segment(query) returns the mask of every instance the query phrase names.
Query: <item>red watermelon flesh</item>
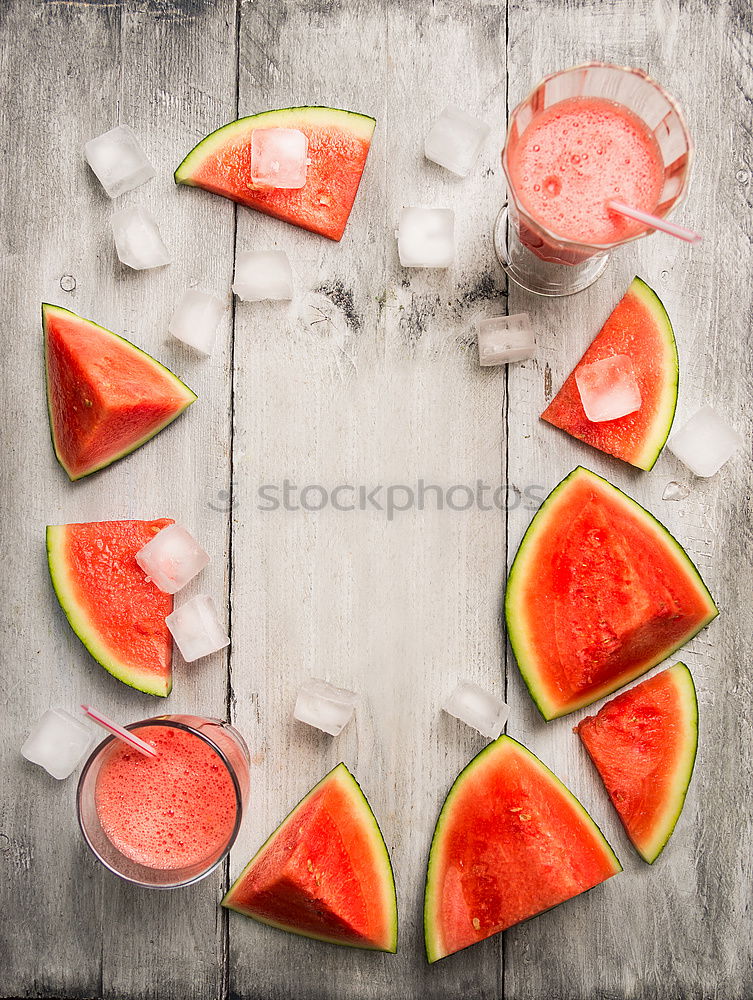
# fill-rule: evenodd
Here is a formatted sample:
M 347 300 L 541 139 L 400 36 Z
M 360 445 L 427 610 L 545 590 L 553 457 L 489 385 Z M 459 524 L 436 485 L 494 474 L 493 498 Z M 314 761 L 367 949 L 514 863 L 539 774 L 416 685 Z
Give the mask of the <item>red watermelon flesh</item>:
M 575 729 L 594 763 L 630 839 L 644 860 L 652 864 L 667 843 L 681 812 L 692 773 L 697 749 L 698 716 L 695 689 L 690 672 L 684 664 L 678 663 L 641 683 L 606 703 L 596 715 L 584 718 Z
M 108 465 L 143 444 L 176 418 L 197 397 L 175 375 L 129 342 L 98 325 L 58 306 L 44 304 L 42 308 L 50 424 L 56 456 L 72 480 L 77 480 Z
M 530 751 L 511 738 L 504 735 L 484 749 L 456 779 L 440 814 L 432 843 L 427 876 L 424 917 L 427 955 L 431 963 L 543 912 L 599 884 L 621 870 L 618 860 L 590 816 L 564 785 Z
M 251 860 L 223 900 L 223 905 L 261 922 L 305 936 L 348 946 L 395 952 L 397 919 L 394 883 L 388 854 L 375 818 L 358 785 L 343 763 L 339 765 L 311 790 Z
M 518 550 L 508 580 L 505 606 L 508 635 L 525 682 L 544 717 L 548 720 L 580 708 L 614 691 L 670 655 L 718 614 L 712 599 L 686 552 L 654 517 L 609 482 L 580 467 L 555 488 L 535 516 Z
M 592 343 L 542 415 L 543 419 L 590 445 L 645 470 L 652 468 L 669 434 L 676 406 L 678 378 L 678 357 L 672 326 L 660 300 L 644 281 L 636 277 Z M 591 422 L 585 414 L 575 377 L 580 368 L 614 356 L 625 356 L 630 359 L 641 397 L 640 409 L 614 420 Z
M 337 241 L 341 239 L 353 205 L 365 165 L 376 121 L 367 116 L 338 109 L 319 107 L 301 107 L 269 111 L 231 122 L 206 137 L 188 154 L 175 172 L 175 183 L 203 188 L 269 215 Z M 300 189 L 274 189 L 255 187 L 251 181 L 250 168 L 251 135 L 256 128 L 286 128 L 299 130 L 307 136 L 309 162 L 305 186 Z
M 59 601 L 73 629 L 95 659 L 107 670 L 124 683 L 150 694 L 165 696 L 171 691 L 172 638 L 164 620 L 173 610 L 173 597 L 161 591 L 147 579 L 135 560 L 135 554 L 163 528 L 174 523 L 170 518 L 150 521 L 127 520 L 47 526 L 47 549 L 50 574 Z

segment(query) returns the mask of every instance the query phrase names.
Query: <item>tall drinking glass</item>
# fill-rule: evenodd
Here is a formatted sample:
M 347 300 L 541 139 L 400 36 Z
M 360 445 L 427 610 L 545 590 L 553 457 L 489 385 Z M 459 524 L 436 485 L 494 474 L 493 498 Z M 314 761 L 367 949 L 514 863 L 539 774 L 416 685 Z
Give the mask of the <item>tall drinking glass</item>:
M 495 223 L 494 247 L 503 269 L 516 283 L 533 292 L 550 296 L 568 295 L 586 288 L 602 274 L 613 248 L 654 232 L 644 225 L 616 217 L 614 230 L 595 240 L 557 233 L 537 209 L 536 200 L 515 163 L 524 145 L 526 129 L 542 124 L 542 115 L 555 104 L 579 98 L 593 98 L 609 102 L 644 131 L 655 152 L 656 202 L 645 210 L 666 218 L 681 202 L 687 191 L 692 158 L 692 143 L 682 113 L 673 99 L 643 71 L 602 63 L 589 63 L 547 76 L 512 112 L 502 159 L 509 195 Z M 600 175 L 594 172 L 595 150 L 591 150 L 590 174 L 597 182 Z M 588 184 L 588 172 L 581 169 L 578 179 L 581 184 Z M 573 102 L 570 108 L 587 110 L 588 102 Z M 636 168 L 628 158 L 624 159 L 626 175 Z M 553 178 L 552 195 L 557 197 L 557 178 Z M 620 191 L 613 196 L 620 200 Z
M 79 780 L 77 795 L 77 814 L 84 839 L 96 857 L 111 871 L 127 881 L 146 887 L 165 889 L 188 885 L 208 875 L 227 855 L 237 835 L 249 792 L 249 754 L 244 739 L 233 727 L 217 719 L 188 715 L 166 715 L 131 724 L 127 728 L 154 746 L 158 753 L 157 758 L 147 757 L 112 735 L 101 742 L 86 762 Z

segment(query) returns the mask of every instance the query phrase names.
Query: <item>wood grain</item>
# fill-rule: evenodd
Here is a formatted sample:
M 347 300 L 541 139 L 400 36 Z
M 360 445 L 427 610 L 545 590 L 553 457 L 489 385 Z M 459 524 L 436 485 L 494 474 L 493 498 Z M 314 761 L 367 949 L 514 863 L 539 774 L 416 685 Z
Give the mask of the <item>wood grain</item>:
M 599 454 L 538 421 L 539 414 L 636 272 L 658 291 L 676 325 L 682 368 L 679 422 L 710 401 L 750 440 L 751 206 L 752 14 L 744 0 L 547 1 L 284 0 L 10 0 L 0 6 L 1 131 L 8 166 L 0 277 L 9 345 L 3 365 L 2 498 L 4 669 L 0 682 L 6 751 L 0 786 L 0 997 L 255 1000 L 369 998 L 572 1000 L 748 999 L 753 993 L 751 930 L 751 609 L 750 448 L 710 481 L 691 480 L 669 453 L 646 475 Z M 696 775 L 671 847 L 651 869 L 635 857 L 571 728 L 582 713 L 545 725 L 537 715 L 499 627 L 504 574 L 536 504 L 517 496 L 542 496 L 579 462 L 606 476 L 652 510 L 689 549 L 722 609 L 722 616 L 682 652 L 700 691 L 701 742 Z M 499 156 L 506 113 L 545 72 L 592 57 L 644 67 L 680 98 L 697 144 L 696 178 L 682 218 L 707 236 L 697 249 L 657 236 L 622 249 L 596 287 L 570 299 L 547 302 L 510 287 L 509 312 L 530 311 L 540 340 L 537 360 L 504 370 L 478 369 L 472 322 L 508 308 L 506 283 L 493 258 L 490 233 L 504 191 Z M 530 746 L 580 796 L 618 852 L 625 873 L 577 900 L 430 968 L 422 957 L 421 908 L 426 855 L 441 800 L 458 771 L 486 742 L 438 710 L 459 678 L 474 679 L 511 702 L 510 733 Z M 102 871 L 81 844 L 73 819 L 74 779 L 59 784 L 17 756 L 31 722 L 52 704 L 72 708 L 85 698 L 126 720 L 183 708 L 232 717 L 253 748 L 251 807 L 227 870 L 179 893 L 138 892 Z M 61 616 L 49 586 L 42 540 L 47 522 L 161 515 L 178 517 L 195 530 L 215 559 L 187 594 L 205 590 L 228 607 L 233 639 L 230 654 L 176 667 L 176 685 L 167 705 L 117 684 L 92 662 Z M 352 769 L 372 803 L 394 860 L 401 920 L 398 956 L 361 953 L 288 936 L 219 910 L 221 891 L 288 810 L 339 759 Z M 239 114 L 300 103 L 336 105 L 376 116 L 379 124 L 354 212 L 342 243 L 332 244 L 199 191 L 174 188 L 170 171 L 201 136 Z M 41 299 L 61 303 L 133 339 L 184 377 L 201 398 L 179 422 L 128 459 L 80 484 L 69 484 L 54 461 L 46 434 L 38 310 Z M 156 213 L 176 262 L 161 271 L 132 273 L 114 257 L 108 220 L 113 208 L 82 160 L 82 143 L 120 120 L 134 126 L 160 175 L 116 204 L 144 204 Z M 237 251 L 284 248 L 294 267 L 296 293 L 292 304 L 237 303 L 222 323 L 222 350 L 202 362 L 165 334 L 172 305 L 190 281 L 228 297 Z M 504 486 L 510 509 L 435 510 L 436 491 L 426 489 L 425 510 L 318 510 L 321 488 L 305 493 L 306 510 L 264 509 L 259 487 L 281 490 L 286 479 L 298 489 L 353 485 L 403 506 L 419 485 L 449 487 Z M 451 206 L 457 215 L 458 261 L 446 272 L 403 270 L 398 264 L 393 233 L 402 205 Z M 427 121 L 448 102 L 486 119 L 494 130 L 471 176 L 461 181 L 422 159 Z M 362 695 L 355 722 L 335 741 L 291 720 L 296 689 L 306 676 L 323 677 Z M 660 498 L 672 478 L 692 483 L 692 496 L 675 504 Z
M 328 244 L 257 215 L 240 212 L 237 249 L 280 247 L 289 253 L 296 276 L 296 298 L 290 307 L 239 304 L 236 315 L 234 572 L 233 590 L 235 722 L 260 746 L 253 808 L 231 860 L 234 873 L 311 785 L 341 758 L 352 769 L 369 797 L 390 848 L 396 872 L 401 921 L 399 954 L 390 957 L 339 949 L 278 933 L 231 915 L 230 991 L 248 997 L 264 983 L 263 996 L 365 997 L 449 997 L 498 995 L 498 941 L 433 969 L 422 955 L 421 898 L 428 846 L 441 799 L 454 776 L 481 743 L 438 711 L 458 677 L 472 677 L 500 692 L 499 577 L 505 559 L 501 512 L 405 511 L 389 521 L 384 511 L 260 511 L 257 490 L 263 484 L 382 486 L 381 503 L 390 484 L 499 482 L 504 373 L 478 374 L 469 325 L 483 287 L 484 307 L 502 309 L 487 238 L 500 195 L 495 145 L 491 140 L 479 166 L 465 184 L 424 162 L 417 127 L 450 102 L 475 109 L 500 127 L 504 104 L 504 7 L 494 5 L 472 17 L 455 4 L 440 4 L 418 17 L 399 5 L 353 4 L 340 12 L 328 5 L 243 7 L 240 90 L 242 112 L 282 105 L 308 100 L 372 113 L 379 121 L 361 192 L 342 244 Z M 457 209 L 459 236 L 458 265 L 446 272 L 405 272 L 397 265 L 394 230 L 403 204 L 439 204 Z M 291 720 L 297 686 L 308 675 L 323 677 L 363 696 L 355 724 L 334 741 Z
M 749 283 L 736 280 L 741 260 L 749 259 L 749 217 L 735 173 L 750 158 L 750 137 L 740 126 L 750 94 L 749 31 L 722 6 L 670 2 L 609 5 L 574 3 L 553 4 L 545 21 L 534 16 L 540 5 L 528 0 L 510 10 L 510 81 L 510 108 L 525 95 L 530 83 L 550 71 L 594 57 L 645 68 L 677 96 L 686 112 L 697 149 L 692 192 L 680 216 L 705 233 L 704 243 L 692 249 L 661 235 L 622 248 L 599 283 L 580 295 L 547 304 L 511 286 L 509 311 L 530 310 L 536 319 L 540 346 L 538 362 L 510 368 L 508 422 L 509 478 L 520 485 L 532 481 L 549 489 L 578 464 L 586 465 L 635 497 L 665 523 L 697 563 L 723 614 L 672 660 L 683 658 L 693 673 L 700 699 L 700 750 L 690 794 L 669 848 L 651 869 L 638 859 L 624 836 L 598 779 L 571 728 L 587 711 L 544 725 L 523 686 L 510 651 L 508 659 L 509 732 L 535 750 L 580 797 L 615 848 L 625 871 L 603 886 L 507 933 L 505 942 L 505 996 L 513 998 L 744 997 L 752 992 L 749 893 L 751 857 L 748 776 L 729 781 L 734 762 L 749 759 L 751 715 L 747 673 L 739 660 L 741 636 L 750 636 L 751 603 L 740 595 L 751 579 L 750 527 L 746 499 L 750 482 L 749 447 L 712 480 L 695 480 L 669 452 L 664 453 L 651 473 L 642 473 L 581 444 L 536 419 L 548 400 L 545 390 L 547 368 L 555 392 L 636 272 L 661 295 L 675 327 L 681 363 L 681 387 L 676 427 L 707 401 L 720 409 L 749 440 L 750 369 L 747 360 L 751 298 Z M 510 513 L 508 543 L 511 559 L 530 517 L 518 510 Z M 694 490 L 685 502 L 662 501 L 663 490 L 670 480 L 686 481 Z
M 233 3 L 177 5 L 162 18 L 140 4 L 3 4 L 2 129 L 7 165 L 2 285 L 6 330 L 3 388 L 5 458 L 0 469 L 6 552 L 2 608 L 9 637 L 3 674 L 3 738 L 7 751 L 2 772 L 2 920 L 0 992 L 7 996 L 216 997 L 223 987 L 222 939 L 217 904 L 224 876 L 218 872 L 199 888 L 177 893 L 137 892 L 104 871 L 86 851 L 74 821 L 75 778 L 60 784 L 17 754 L 33 722 L 52 704 L 72 709 L 88 700 L 111 716 L 130 721 L 171 710 L 198 709 L 209 714 L 225 715 L 227 666 L 223 654 L 189 665 L 175 663 L 175 691 L 166 703 L 116 683 L 90 657 L 64 620 L 50 587 L 45 561 L 44 526 L 48 523 L 128 517 L 171 516 L 194 528 L 214 560 L 191 591 L 208 590 L 224 605 L 227 593 L 228 518 L 206 506 L 229 485 L 230 313 L 222 324 L 220 349 L 210 361 L 200 360 L 167 335 L 167 322 L 178 298 L 193 279 L 230 300 L 234 215 L 231 205 L 174 187 L 171 172 L 196 139 L 235 114 L 235 27 Z M 184 377 L 201 398 L 180 420 L 128 459 L 82 482 L 70 484 L 54 460 L 46 424 L 39 310 L 43 300 L 64 305 L 134 340 Z M 133 125 L 158 169 L 158 178 L 112 203 L 83 161 L 83 143 L 120 121 Z M 108 219 L 116 207 L 142 203 L 155 213 L 175 263 L 156 271 L 134 272 L 117 262 Z M 63 274 L 76 280 L 73 292 L 61 288 Z

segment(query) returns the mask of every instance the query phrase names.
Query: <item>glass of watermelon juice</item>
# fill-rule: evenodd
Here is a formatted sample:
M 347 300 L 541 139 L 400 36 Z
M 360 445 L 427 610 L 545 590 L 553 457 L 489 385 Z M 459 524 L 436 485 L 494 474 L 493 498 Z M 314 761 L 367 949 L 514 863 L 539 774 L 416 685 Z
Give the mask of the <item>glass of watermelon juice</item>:
M 249 781 L 249 753 L 244 740 L 234 728 L 219 720 L 190 715 L 166 715 L 137 722 L 126 727 L 158 750 L 157 758 L 148 757 L 111 735 L 92 752 L 82 771 L 77 792 L 77 809 L 80 828 L 90 849 L 107 868 L 125 880 L 146 887 L 168 889 L 190 884 L 208 875 L 228 853 L 236 837 L 247 800 Z
M 602 63 L 590 63 L 547 76 L 512 113 L 502 158 L 509 197 L 495 222 L 494 247 L 502 267 L 517 284 L 540 295 L 559 296 L 580 291 L 597 279 L 606 266 L 611 249 L 648 234 L 654 231 L 607 208 L 610 198 L 664 218 L 682 201 L 688 187 L 693 147 L 682 113 L 673 99 L 643 71 Z

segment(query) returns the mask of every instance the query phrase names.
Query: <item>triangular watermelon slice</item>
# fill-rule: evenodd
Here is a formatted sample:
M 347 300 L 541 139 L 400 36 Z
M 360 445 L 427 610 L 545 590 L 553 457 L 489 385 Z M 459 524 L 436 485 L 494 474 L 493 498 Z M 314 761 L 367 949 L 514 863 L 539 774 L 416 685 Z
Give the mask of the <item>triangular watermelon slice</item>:
M 590 445 L 644 470 L 651 470 L 667 439 L 675 413 L 678 385 L 678 356 L 672 325 L 660 299 L 646 283 L 636 277 L 590 346 L 542 415 L 543 419 Z M 582 367 L 615 355 L 630 357 L 641 395 L 641 405 L 638 410 L 615 420 L 592 422 L 586 417 L 575 379 L 576 372 Z
M 677 663 L 606 703 L 595 716 L 583 719 L 575 729 L 594 763 L 632 843 L 645 862 L 653 863 L 662 851 L 674 829 L 684 804 L 696 757 L 698 733 L 698 712 L 695 688 L 690 672 L 683 663 Z
M 387 849 L 375 818 L 362 791 L 342 762 L 324 777 L 295 808 L 249 862 L 224 898 L 221 904 L 260 922 L 301 935 L 346 946 L 394 952 L 397 946 L 397 912 L 394 879 Z
M 166 697 L 171 691 L 172 638 L 164 620 L 173 610 L 173 596 L 162 592 L 148 579 L 135 561 L 135 554 L 163 528 L 174 523 L 170 518 L 150 521 L 128 520 L 66 524 L 48 526 L 46 532 L 48 563 L 54 590 L 71 626 L 93 657 L 108 671 L 126 684 L 150 694 Z
M 373 118 L 357 113 L 326 107 L 295 107 L 264 112 L 229 123 L 207 136 L 187 155 L 174 174 L 176 183 L 205 189 L 277 218 L 337 241 L 341 239 L 353 205 L 363 172 L 376 122 Z M 250 153 L 251 133 L 258 128 L 286 128 L 299 130 L 307 135 L 309 162 L 305 187 L 296 190 L 255 188 L 250 177 Z
M 427 957 L 431 963 L 541 913 L 597 885 L 623 869 L 595 823 L 575 797 L 535 755 L 509 736 L 502 736 L 479 753 L 457 777 L 441 810 L 432 842 L 426 882 L 424 920 Z
M 629 682 L 673 653 L 719 614 L 696 568 L 678 542 L 648 511 L 608 482 L 585 468 L 577 468 L 551 492 L 533 519 L 519 547 L 508 577 L 505 606 L 508 635 L 522 675 L 544 718 L 548 720 L 586 706 Z
M 71 480 L 77 480 L 101 469 L 138 448 L 170 423 L 198 397 L 170 371 L 129 342 L 108 330 L 61 307 L 45 303 L 42 307 L 49 417 L 55 454 Z

